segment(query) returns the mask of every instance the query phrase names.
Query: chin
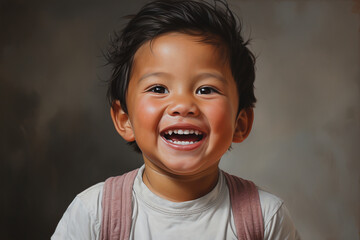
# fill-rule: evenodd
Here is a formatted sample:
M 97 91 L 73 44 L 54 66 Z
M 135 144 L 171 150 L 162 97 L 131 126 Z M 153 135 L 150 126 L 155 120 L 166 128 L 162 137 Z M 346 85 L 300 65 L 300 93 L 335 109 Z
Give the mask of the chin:
M 178 175 L 191 175 L 199 173 L 204 171 L 211 167 L 204 167 L 205 163 L 203 163 L 194 159 L 187 159 L 185 160 L 180 160 L 170 161 L 164 162 L 162 163 L 170 173 Z

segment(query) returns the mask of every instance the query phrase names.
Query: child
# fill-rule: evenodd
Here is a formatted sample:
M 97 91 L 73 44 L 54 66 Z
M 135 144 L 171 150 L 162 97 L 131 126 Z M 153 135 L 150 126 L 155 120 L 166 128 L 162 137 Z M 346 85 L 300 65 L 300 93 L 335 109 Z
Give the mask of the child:
M 119 177 L 111 178 L 88 189 L 78 195 L 66 211 L 58 225 L 52 239 L 221 239 L 299 239 L 285 206 L 280 199 L 269 193 L 257 189 L 253 183 L 227 174 L 217 168 L 221 157 L 230 147 L 232 142 L 243 142 L 249 134 L 253 121 L 253 108 L 256 100 L 253 91 L 255 59 L 241 36 L 241 28 L 226 3 L 216 1 L 215 6 L 201 1 L 188 0 L 180 1 L 159 0 L 147 4 L 134 16 L 113 43 L 108 58 L 114 69 L 109 89 L 111 105 L 111 114 L 116 130 L 127 141 L 143 156 L 144 164 L 141 168 Z

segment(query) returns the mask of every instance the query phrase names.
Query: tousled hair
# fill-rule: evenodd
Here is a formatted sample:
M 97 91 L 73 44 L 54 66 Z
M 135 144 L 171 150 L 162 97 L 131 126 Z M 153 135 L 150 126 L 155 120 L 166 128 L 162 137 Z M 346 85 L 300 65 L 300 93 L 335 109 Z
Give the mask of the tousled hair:
M 254 93 L 255 67 L 255 58 L 251 51 L 247 48 L 249 41 L 244 41 L 242 34 L 242 27 L 241 23 L 236 16 L 229 8 L 227 3 L 222 0 L 214 0 L 214 5 L 201 0 L 155 0 L 143 6 L 137 14 L 133 15 L 127 16 L 130 20 L 122 31 L 116 32 L 111 40 L 106 56 L 107 62 L 112 68 L 112 74 L 109 83 L 107 96 L 111 107 L 115 100 L 119 100 L 123 110 L 127 113 L 126 96 L 130 78 L 134 57 L 138 49 L 144 44 L 163 34 L 174 32 L 178 32 L 200 37 L 200 41 L 206 43 L 219 46 L 223 49 L 228 62 L 230 66 L 233 77 L 236 83 L 239 99 L 239 103 L 238 112 L 245 108 L 254 107 L 256 100 Z M 141 152 L 135 141 L 128 143 L 133 146 L 135 151 Z

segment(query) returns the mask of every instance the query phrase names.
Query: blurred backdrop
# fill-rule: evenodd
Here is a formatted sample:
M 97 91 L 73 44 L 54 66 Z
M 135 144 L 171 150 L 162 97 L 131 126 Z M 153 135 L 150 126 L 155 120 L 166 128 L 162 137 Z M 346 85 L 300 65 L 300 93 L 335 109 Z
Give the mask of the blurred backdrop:
M 80 0 L 44 1 L 0 0 L 0 187 L 2 191 L 0 202 L 0 225 L 1 239 L 48 239 L 55 229 L 57 223 L 75 195 L 88 187 L 113 175 L 117 175 L 142 165 L 141 157 L 129 148 L 113 128 L 106 98 L 106 81 L 110 73 L 101 52 L 106 49 L 110 34 L 123 26 L 122 16 L 136 12 L 146 1 Z M 256 95 L 258 99 L 255 111 L 255 121 L 252 133 L 244 143 L 233 145 L 233 150 L 224 156 L 221 166 L 224 170 L 254 181 L 261 187 L 283 198 L 303 239 L 359 239 L 360 207 L 360 96 L 359 1 L 264 0 L 250 1 L 233 0 L 228 2 L 243 20 L 245 37 L 252 36 L 251 48 L 257 57 Z

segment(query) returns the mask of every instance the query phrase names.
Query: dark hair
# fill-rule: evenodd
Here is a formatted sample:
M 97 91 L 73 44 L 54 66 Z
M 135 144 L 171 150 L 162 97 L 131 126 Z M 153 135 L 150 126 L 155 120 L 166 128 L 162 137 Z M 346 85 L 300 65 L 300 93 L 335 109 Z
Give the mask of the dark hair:
M 242 28 L 241 23 L 236 16 L 229 8 L 226 2 L 215 0 L 213 5 L 201 0 L 156 0 L 147 4 L 135 15 L 128 16 L 130 20 L 124 29 L 120 33 L 115 33 L 105 58 L 112 67 L 112 75 L 109 83 L 108 94 L 108 98 L 111 105 L 116 100 L 120 101 L 122 109 L 127 113 L 126 98 L 126 94 L 130 78 L 134 56 L 137 50 L 145 43 L 152 40 L 162 34 L 173 32 L 179 32 L 201 37 L 201 41 L 206 43 L 219 45 L 225 49 L 225 53 L 229 63 L 233 77 L 236 83 L 239 97 L 239 105 L 238 112 L 244 108 L 253 107 L 256 100 L 254 93 L 255 65 L 255 57 L 247 47 L 249 41 L 244 41 L 241 35 Z M 128 144 L 135 146 L 134 147 L 137 152 L 141 152 L 135 141 Z

